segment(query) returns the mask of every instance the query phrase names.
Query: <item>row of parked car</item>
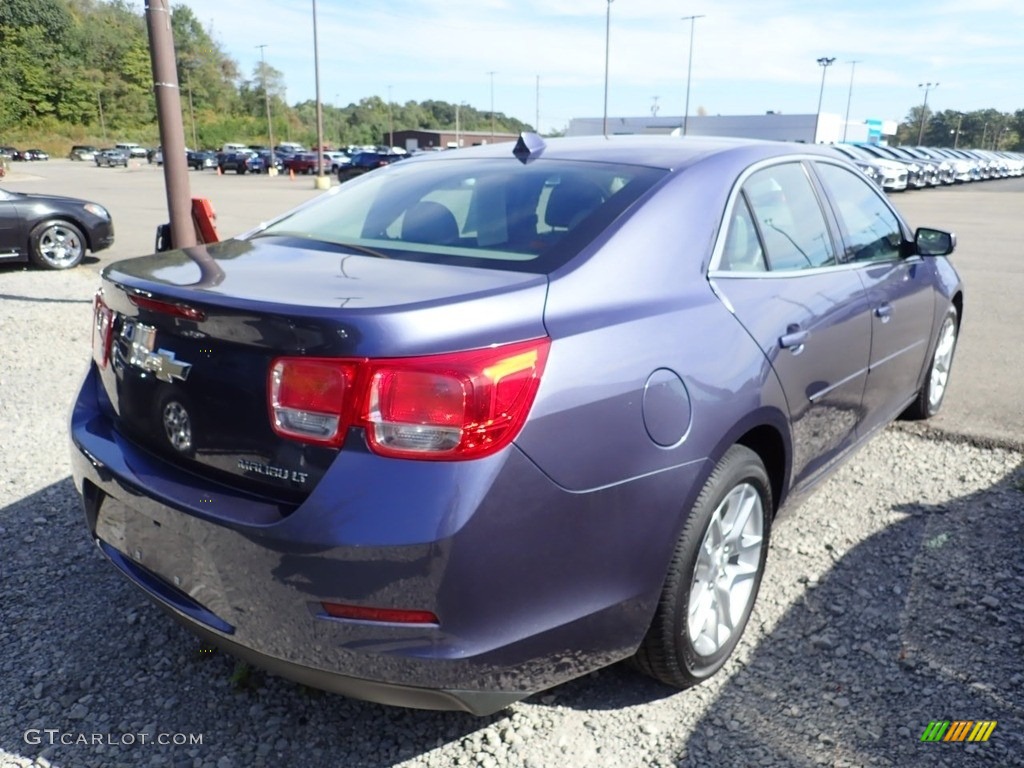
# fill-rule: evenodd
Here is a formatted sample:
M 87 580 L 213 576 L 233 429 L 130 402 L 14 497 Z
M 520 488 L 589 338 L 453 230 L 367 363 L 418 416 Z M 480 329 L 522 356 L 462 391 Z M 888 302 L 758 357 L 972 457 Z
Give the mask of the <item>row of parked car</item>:
M 1015 152 L 1000 152 L 988 150 L 901 146 L 897 147 L 862 143 L 833 145 L 832 149 L 854 163 L 870 178 L 885 190 L 892 192 L 1024 175 L 1024 154 Z
M 49 155 L 44 151 L 40 149 L 32 149 L 20 150 L 12 146 L 0 146 L 0 156 L 7 158 L 14 161 L 45 161 L 49 159 Z

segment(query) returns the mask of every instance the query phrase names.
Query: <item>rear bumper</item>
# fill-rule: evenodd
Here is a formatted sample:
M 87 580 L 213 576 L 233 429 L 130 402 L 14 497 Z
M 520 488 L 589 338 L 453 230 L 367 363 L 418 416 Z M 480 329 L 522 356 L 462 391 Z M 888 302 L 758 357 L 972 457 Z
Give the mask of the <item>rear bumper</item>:
M 73 410 L 71 426 L 73 476 L 83 499 L 90 534 L 118 569 L 180 622 L 231 653 L 292 680 L 357 698 L 410 707 L 465 710 L 479 715 L 631 655 L 644 635 L 658 598 L 679 521 L 675 510 L 699 467 L 680 468 L 590 493 L 570 493 L 555 485 L 515 448 L 477 462 L 408 462 L 372 456 L 352 440 L 308 499 L 288 515 L 266 500 L 241 494 L 168 466 L 124 440 L 96 407 L 95 376 L 90 372 Z M 365 606 L 433 611 L 440 623 L 411 625 L 334 619 L 324 613 L 323 601 Z

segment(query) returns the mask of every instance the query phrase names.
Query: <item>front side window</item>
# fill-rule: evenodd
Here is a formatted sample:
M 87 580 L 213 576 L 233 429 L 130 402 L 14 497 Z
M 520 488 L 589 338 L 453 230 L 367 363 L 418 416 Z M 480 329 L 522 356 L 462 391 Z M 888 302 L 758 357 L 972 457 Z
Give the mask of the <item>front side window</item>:
M 743 184 L 742 191 L 749 203 L 772 271 L 812 269 L 837 264 L 830 234 L 815 192 L 802 164 L 798 163 L 785 163 L 764 168 L 752 174 Z
M 825 163 L 818 163 L 819 174 L 833 201 L 833 207 L 839 222 L 847 261 L 861 262 L 889 260 L 899 258 L 903 239 L 901 228 L 897 218 L 872 187 L 858 176 L 844 168 Z

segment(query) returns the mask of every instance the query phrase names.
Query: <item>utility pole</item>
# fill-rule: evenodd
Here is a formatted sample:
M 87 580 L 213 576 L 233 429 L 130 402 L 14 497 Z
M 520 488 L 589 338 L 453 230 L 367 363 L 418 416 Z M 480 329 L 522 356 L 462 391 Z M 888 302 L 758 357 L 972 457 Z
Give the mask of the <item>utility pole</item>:
M 392 98 L 392 86 L 388 84 L 388 105 L 387 103 L 388 111 L 389 135 L 389 153 L 394 145 L 393 132 L 394 134 L 393 125 Z
M 835 62 L 835 57 L 819 57 L 816 62 L 822 67 L 822 78 L 817 109 L 815 119 L 814 135 L 812 139 L 812 143 L 818 143 L 818 133 L 825 80 L 827 68 Z
M 317 147 L 316 151 L 318 163 L 318 170 L 315 185 L 315 189 L 326 189 L 330 187 L 330 179 L 324 175 L 323 160 L 323 117 L 320 84 L 320 78 L 318 48 L 317 13 L 316 0 L 312 0 L 313 29 L 315 84 L 316 113 Z
M 607 0 L 606 25 L 605 67 L 604 80 L 604 99 L 603 122 L 603 134 L 607 139 L 608 133 L 608 96 L 609 74 L 610 29 L 610 11 L 613 0 Z
M 266 67 L 264 51 L 268 44 L 261 44 L 256 46 L 261 50 L 261 75 L 262 87 L 264 91 L 266 115 L 268 126 L 268 134 L 270 153 L 270 162 L 267 171 L 270 176 L 276 174 L 275 165 L 274 142 L 273 137 L 269 93 L 267 87 Z M 191 98 L 191 88 L 190 90 L 190 100 Z
M 539 73 L 536 77 L 536 96 L 535 119 L 535 131 L 540 135 L 540 76 Z
M 101 125 L 101 131 L 105 143 L 107 140 L 107 136 L 101 95 L 101 91 L 97 89 L 97 97 L 99 117 Z
M 851 65 L 851 70 L 850 83 L 848 93 L 848 98 L 844 122 L 843 135 L 843 142 L 845 143 L 847 139 L 847 131 L 849 123 L 851 103 L 855 69 L 856 65 L 862 62 L 859 60 L 853 60 L 849 62 Z
M 163 166 L 170 223 L 171 242 L 174 248 L 186 248 L 198 244 L 191 210 L 192 206 L 187 166 L 179 84 L 177 78 L 174 44 L 168 0 L 146 0 L 145 10 L 161 146 L 164 156 Z
M 489 71 L 490 81 L 490 123 L 491 143 L 494 143 L 495 131 L 494 93 L 494 79 L 495 71 Z
M 690 40 L 687 73 L 687 78 L 686 93 L 682 131 L 683 135 L 687 135 L 689 106 L 692 65 L 694 37 L 694 29 L 696 19 L 705 17 L 703 15 L 695 15 L 691 16 L 681 17 L 683 21 L 690 20 Z
M 928 95 L 930 90 L 938 87 L 940 83 L 929 83 L 918 84 L 918 88 L 923 88 L 925 92 L 921 116 L 920 122 L 919 135 L 917 144 L 920 145 L 923 143 L 923 136 L 927 119 L 927 109 Z

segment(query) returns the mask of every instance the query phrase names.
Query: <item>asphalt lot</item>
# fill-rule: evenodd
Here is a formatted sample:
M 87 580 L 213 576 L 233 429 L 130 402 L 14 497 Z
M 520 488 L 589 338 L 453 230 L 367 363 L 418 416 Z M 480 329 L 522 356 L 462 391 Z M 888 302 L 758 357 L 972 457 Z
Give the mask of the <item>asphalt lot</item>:
M 1024 447 L 1024 398 L 1020 397 L 1024 352 L 1024 243 L 1016 228 L 1024 202 L 1024 177 L 896 194 L 892 199 L 913 226 L 935 226 L 957 232 L 959 245 L 953 258 L 966 286 L 965 318 L 949 391 L 942 413 L 927 424 L 927 428 L 985 443 Z M 124 169 L 98 168 L 90 163 L 53 160 L 43 163 L 15 164 L 1 186 L 14 191 L 37 191 L 83 197 L 105 204 L 114 216 L 116 244 L 85 263 L 83 268 L 97 271 L 115 259 L 152 252 L 157 225 L 168 220 L 165 188 L 161 168 L 143 163 Z M 217 215 L 217 227 L 222 239 L 236 235 L 319 194 L 312 177 L 219 175 L 213 170 L 189 172 L 192 196 L 209 198 Z

